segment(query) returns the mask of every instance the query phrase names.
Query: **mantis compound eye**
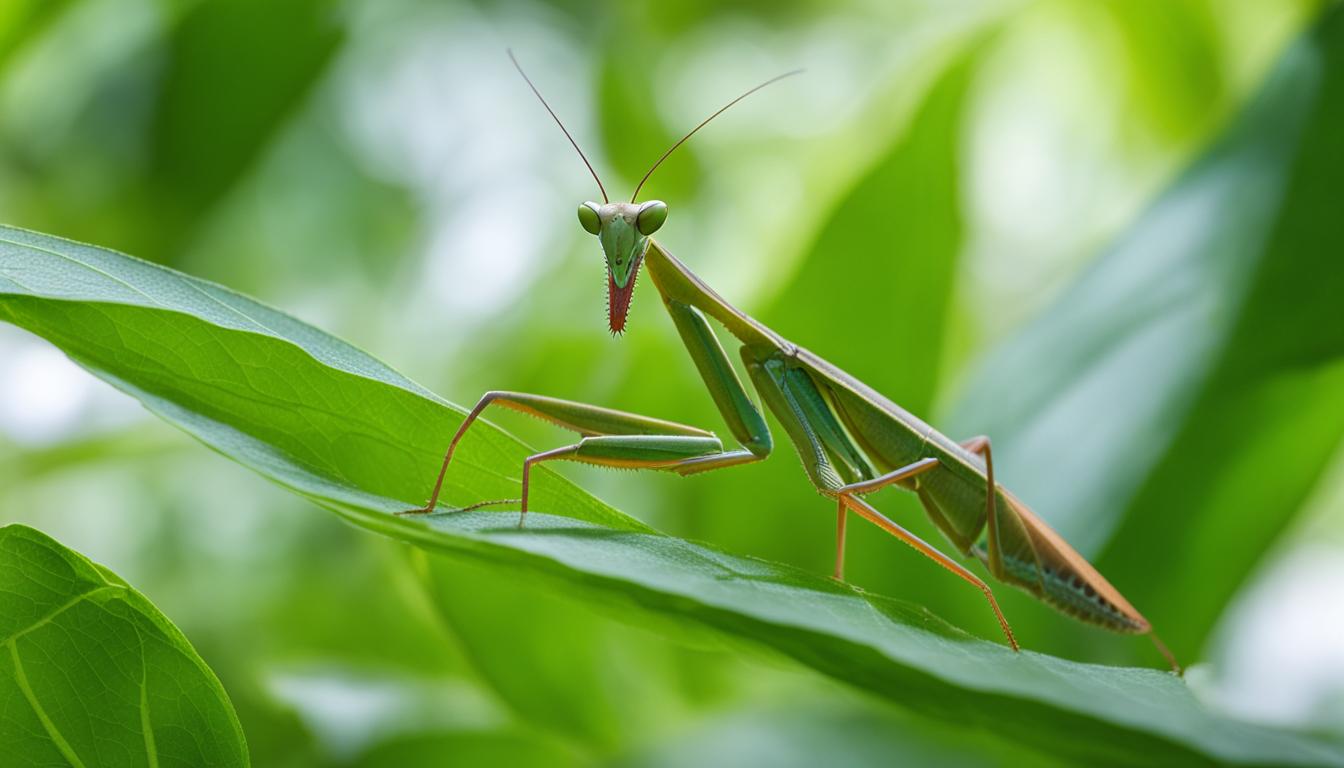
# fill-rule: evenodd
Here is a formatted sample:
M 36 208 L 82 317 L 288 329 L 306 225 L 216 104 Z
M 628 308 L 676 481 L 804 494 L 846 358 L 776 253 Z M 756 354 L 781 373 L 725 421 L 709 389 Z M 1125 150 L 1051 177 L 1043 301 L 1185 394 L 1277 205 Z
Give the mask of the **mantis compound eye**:
M 651 235 L 661 227 L 667 218 L 668 208 L 664 202 L 655 200 L 644 203 L 637 214 L 636 225 L 639 232 L 645 236 Z
M 599 234 L 601 226 L 596 204 L 591 202 L 586 202 L 578 206 L 577 212 L 579 221 L 584 229 L 591 234 L 595 235 Z

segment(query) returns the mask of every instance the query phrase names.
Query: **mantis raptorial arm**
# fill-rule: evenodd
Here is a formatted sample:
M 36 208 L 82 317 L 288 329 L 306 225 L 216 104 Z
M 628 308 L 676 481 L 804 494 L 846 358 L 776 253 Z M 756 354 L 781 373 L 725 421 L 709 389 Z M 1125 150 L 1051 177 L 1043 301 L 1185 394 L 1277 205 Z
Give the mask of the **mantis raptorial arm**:
M 743 463 L 763 459 L 772 451 L 773 443 L 768 427 L 762 414 L 750 398 L 717 337 L 703 314 L 695 308 L 669 298 L 665 305 L 677 328 L 685 345 L 717 407 L 734 437 L 744 449 L 732 453 L 747 454 L 734 463 Z M 681 474 L 688 474 L 718 467 L 707 461 L 686 464 Z

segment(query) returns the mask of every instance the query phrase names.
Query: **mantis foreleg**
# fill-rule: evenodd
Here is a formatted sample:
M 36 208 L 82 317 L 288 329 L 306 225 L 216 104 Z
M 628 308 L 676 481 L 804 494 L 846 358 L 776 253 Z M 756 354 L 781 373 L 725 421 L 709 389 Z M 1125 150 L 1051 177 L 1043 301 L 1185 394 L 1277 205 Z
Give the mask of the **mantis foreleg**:
M 449 464 L 463 435 L 489 405 L 495 404 L 529 414 L 584 436 L 578 443 L 528 456 L 523 469 L 520 527 L 528 509 L 531 467 L 538 463 L 555 460 L 577 461 L 603 466 L 667 470 L 686 475 L 765 459 L 772 449 L 772 439 L 762 414 L 753 404 L 707 321 L 698 310 L 671 300 L 666 305 L 699 372 L 734 437 L 742 444 L 743 448 L 727 451 L 711 432 L 673 422 L 577 402 L 524 393 L 493 391 L 485 394 L 462 422 L 449 444 L 428 503 L 410 513 L 428 513 L 436 507 Z
M 449 443 L 429 499 L 424 507 L 411 512 L 431 512 L 437 504 L 447 469 L 462 438 L 470 427 L 488 406 L 495 404 L 528 414 L 583 435 L 641 434 L 658 435 L 680 435 L 713 438 L 712 433 L 676 423 L 581 403 L 525 393 L 501 391 L 493 391 L 485 393 L 463 421 Z

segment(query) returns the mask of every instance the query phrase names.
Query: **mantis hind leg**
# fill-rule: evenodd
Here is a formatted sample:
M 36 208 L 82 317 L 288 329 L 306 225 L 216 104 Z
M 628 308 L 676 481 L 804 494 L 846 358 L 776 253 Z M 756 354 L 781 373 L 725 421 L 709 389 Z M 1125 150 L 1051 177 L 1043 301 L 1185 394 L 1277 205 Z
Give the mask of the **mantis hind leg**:
M 986 473 L 986 497 L 985 524 L 987 528 L 988 552 L 988 561 L 987 565 L 996 578 L 1002 578 L 1003 572 L 1001 545 L 996 507 L 997 487 L 994 476 L 991 442 L 987 436 L 981 435 L 960 442 L 964 449 L 981 457 L 985 463 Z
M 903 541 L 927 557 L 979 589 L 983 593 L 995 615 L 1008 642 L 1014 651 L 1020 650 L 1014 635 L 996 600 L 990 587 L 981 579 L 957 562 L 883 515 L 866 502 L 854 495 L 846 494 L 838 497 L 841 504 Z
M 985 520 L 987 539 L 987 565 L 991 573 L 1000 579 L 1004 576 L 1003 556 L 997 505 L 997 485 L 994 479 L 994 471 L 990 438 L 982 435 L 959 442 L 964 449 L 981 457 L 984 462 L 987 480 Z M 1150 628 L 1146 631 L 1156 648 L 1168 663 L 1175 674 L 1182 675 L 1182 669 L 1172 653 Z M 922 497 L 926 507 L 935 503 Z M 1037 564 L 1040 568 L 1039 555 L 1035 555 Z
M 842 487 L 837 490 L 837 516 L 836 555 L 833 576 L 836 580 L 844 581 L 844 555 L 847 514 L 847 508 L 842 496 L 847 495 L 856 496 L 874 492 L 882 488 L 916 476 L 939 465 L 938 459 L 931 457 L 920 460 L 871 480 L 859 481 Z
M 772 357 L 762 361 L 747 360 L 747 368 L 758 389 L 796 445 L 805 468 L 814 485 L 825 494 L 837 498 L 837 575 L 843 572 L 845 510 L 852 511 L 891 534 L 977 588 L 985 595 L 1011 647 L 1018 651 L 1019 646 L 989 586 L 962 565 L 883 515 L 859 497 L 935 469 L 941 464 L 937 458 L 928 457 L 879 476 L 860 477 L 847 483 L 838 480 L 844 474 L 853 474 L 862 462 L 862 451 L 852 440 L 811 379 L 805 373 L 791 372 L 784 360 Z

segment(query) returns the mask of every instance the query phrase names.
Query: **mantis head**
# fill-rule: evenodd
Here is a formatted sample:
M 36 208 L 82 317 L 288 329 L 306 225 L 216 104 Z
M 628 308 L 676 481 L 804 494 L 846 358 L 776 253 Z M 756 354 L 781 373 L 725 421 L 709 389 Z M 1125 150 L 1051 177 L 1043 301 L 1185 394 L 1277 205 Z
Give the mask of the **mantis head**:
M 630 202 L 611 202 L 599 177 L 585 154 L 518 63 L 510 50 L 508 54 L 519 73 L 565 135 L 586 166 L 602 193 L 603 203 L 585 202 L 578 207 L 578 217 L 584 229 L 599 238 L 605 258 L 608 276 L 609 327 L 614 335 L 623 332 L 639 268 L 649 245 L 649 237 L 662 226 L 667 216 L 668 208 L 665 202 L 654 200 L 636 204 L 640 189 L 667 157 L 713 119 L 741 100 L 772 83 L 803 71 L 795 70 L 766 81 L 742 94 L 712 114 L 674 144 L 656 161 L 636 187 Z
M 595 202 L 585 202 L 578 207 L 578 218 L 584 229 L 598 238 L 604 254 L 608 277 L 608 309 L 610 330 L 616 335 L 623 331 L 640 264 L 648 247 L 649 237 L 661 227 L 667 218 L 668 209 L 665 203 L 654 200 L 640 204 L 623 202 L 599 204 Z

